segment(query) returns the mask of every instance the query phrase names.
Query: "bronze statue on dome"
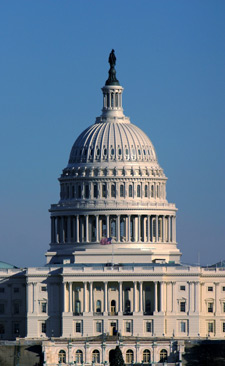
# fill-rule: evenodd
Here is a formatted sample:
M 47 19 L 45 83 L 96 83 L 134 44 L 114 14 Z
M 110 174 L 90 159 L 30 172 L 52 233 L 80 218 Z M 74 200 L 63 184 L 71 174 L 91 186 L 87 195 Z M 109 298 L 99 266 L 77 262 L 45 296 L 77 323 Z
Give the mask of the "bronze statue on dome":
M 116 63 L 116 58 L 114 49 L 113 48 L 109 55 L 108 61 L 110 65 L 109 74 L 109 76 L 105 84 L 106 85 L 120 85 L 119 82 L 116 77 L 116 71 L 114 67 Z

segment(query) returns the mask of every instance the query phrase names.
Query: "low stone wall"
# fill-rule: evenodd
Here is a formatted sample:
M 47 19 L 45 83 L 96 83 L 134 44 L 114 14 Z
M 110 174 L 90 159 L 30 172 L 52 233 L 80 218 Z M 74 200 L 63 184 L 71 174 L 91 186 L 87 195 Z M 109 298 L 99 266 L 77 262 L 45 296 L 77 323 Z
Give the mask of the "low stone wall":
M 43 364 L 42 346 L 42 342 L 34 341 L 36 342 L 20 340 L 22 341 L 0 341 L 0 366 L 42 366 Z

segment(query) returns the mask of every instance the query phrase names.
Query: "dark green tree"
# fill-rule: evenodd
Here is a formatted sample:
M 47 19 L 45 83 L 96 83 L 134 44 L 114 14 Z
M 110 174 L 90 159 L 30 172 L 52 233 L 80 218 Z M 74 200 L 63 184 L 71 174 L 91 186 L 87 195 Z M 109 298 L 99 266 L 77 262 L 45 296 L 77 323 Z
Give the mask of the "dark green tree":
M 185 350 L 185 354 L 183 356 L 183 364 L 187 366 L 225 366 L 225 341 L 203 341 L 195 344 L 186 344 Z
M 119 347 L 120 346 L 116 346 L 116 348 L 115 349 L 110 351 L 109 358 L 109 360 L 110 366 L 125 366 L 125 365 L 122 353 Z

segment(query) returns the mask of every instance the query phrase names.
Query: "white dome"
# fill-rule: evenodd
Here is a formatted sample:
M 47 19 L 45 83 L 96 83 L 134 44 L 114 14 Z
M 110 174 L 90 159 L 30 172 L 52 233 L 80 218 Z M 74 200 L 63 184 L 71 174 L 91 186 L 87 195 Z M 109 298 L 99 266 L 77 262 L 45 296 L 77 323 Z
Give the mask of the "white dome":
M 75 142 L 72 148 L 69 160 L 69 164 L 68 167 L 72 167 L 75 164 L 79 163 L 116 161 L 115 162 L 121 161 L 140 162 L 157 162 L 156 154 L 152 143 L 145 133 L 139 128 L 133 124 L 131 124 L 127 118 L 120 119 L 114 118 L 115 121 L 111 122 L 99 122 L 98 118 L 96 123 L 92 125 L 82 132 Z

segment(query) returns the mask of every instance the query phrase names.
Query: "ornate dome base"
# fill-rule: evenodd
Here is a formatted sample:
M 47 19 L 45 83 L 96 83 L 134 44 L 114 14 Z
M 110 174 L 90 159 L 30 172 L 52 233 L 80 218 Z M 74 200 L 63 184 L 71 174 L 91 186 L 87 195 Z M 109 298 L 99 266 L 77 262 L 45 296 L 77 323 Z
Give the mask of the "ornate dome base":
M 105 245 L 97 244 L 77 245 L 73 247 L 74 251 L 72 251 L 71 245 L 66 245 L 62 251 L 62 248 L 52 247 L 51 250 L 46 253 L 47 263 L 56 264 L 60 263 L 67 264 L 76 263 L 85 264 L 92 263 L 97 264 L 118 263 L 122 264 L 133 263 L 174 263 L 178 264 L 180 261 L 181 253 L 176 244 L 152 244 L 152 245 L 140 243 L 130 244 L 113 244 Z

